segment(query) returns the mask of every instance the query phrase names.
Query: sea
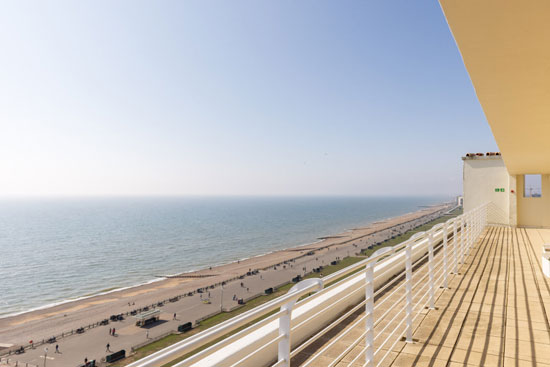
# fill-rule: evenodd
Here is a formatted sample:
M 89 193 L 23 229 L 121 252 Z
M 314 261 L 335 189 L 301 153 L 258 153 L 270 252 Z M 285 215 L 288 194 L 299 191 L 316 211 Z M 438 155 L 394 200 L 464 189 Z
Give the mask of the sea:
M 451 197 L 139 197 L 80 198 L 0 199 L 0 318 L 118 289 L 160 280 L 164 276 L 192 271 L 318 241 L 319 237 L 336 234 L 380 220 L 419 210 L 421 207 L 449 201 Z

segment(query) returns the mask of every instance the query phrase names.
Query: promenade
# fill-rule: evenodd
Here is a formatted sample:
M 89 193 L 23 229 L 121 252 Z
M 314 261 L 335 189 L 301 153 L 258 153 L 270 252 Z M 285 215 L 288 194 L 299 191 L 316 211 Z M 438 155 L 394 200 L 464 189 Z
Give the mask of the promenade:
M 36 342 L 103 320 L 113 314 L 125 313 L 183 294 L 193 294 L 157 308 L 161 311 L 159 322 L 147 328 L 135 327 L 135 318 L 128 316 L 122 321 L 111 322 L 107 325 L 90 328 L 83 333 L 60 338 L 53 344 L 43 344 L 18 355 L 3 355 L 7 349 L 0 349 L 0 366 L 7 365 L 5 359 L 10 357 L 10 364 L 42 366 L 45 361 L 48 367 L 65 366 L 76 366 L 86 359 L 99 361 L 107 355 L 106 345 L 110 344 L 110 351 L 125 349 L 128 355 L 133 347 L 176 331 L 178 325 L 190 322 L 194 324 L 198 320 L 217 313 L 222 309 L 229 310 L 238 306 L 235 298 L 249 299 L 264 293 L 265 289 L 285 284 L 298 275 L 304 276 L 318 266 L 326 265 L 335 260 L 356 255 L 362 249 L 417 227 L 440 216 L 450 208 L 448 205 L 429 208 L 324 239 L 316 244 L 308 245 L 197 272 L 192 276 L 207 276 L 195 278 L 173 278 L 146 285 L 70 303 L 52 308 L 0 320 L 0 345 L 27 345 L 30 340 Z M 227 282 L 223 289 L 220 285 L 197 294 L 197 290 L 223 281 Z M 258 273 L 238 279 L 249 271 L 258 269 Z M 109 335 L 109 329 L 115 327 L 115 336 Z M 59 345 L 60 353 L 55 353 L 55 344 Z

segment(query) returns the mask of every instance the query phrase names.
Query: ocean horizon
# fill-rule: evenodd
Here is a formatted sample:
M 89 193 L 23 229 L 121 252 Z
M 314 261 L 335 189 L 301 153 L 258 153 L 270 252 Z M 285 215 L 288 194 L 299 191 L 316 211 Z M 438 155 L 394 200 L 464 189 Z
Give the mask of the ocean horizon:
M 319 237 L 333 235 L 377 221 L 419 210 L 423 206 L 431 205 L 451 200 L 449 196 L 409 197 L 287 197 L 143 197 L 37 198 L 0 199 L 0 248 L 1 254 L 0 281 L 0 318 L 116 289 L 135 286 L 157 280 L 164 276 L 187 272 L 231 262 L 318 241 Z

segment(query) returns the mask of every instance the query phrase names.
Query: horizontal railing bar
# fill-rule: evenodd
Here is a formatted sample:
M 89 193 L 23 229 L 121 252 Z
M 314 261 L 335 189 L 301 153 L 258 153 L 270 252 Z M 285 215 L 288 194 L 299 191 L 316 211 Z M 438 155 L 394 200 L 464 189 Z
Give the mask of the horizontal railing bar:
M 276 367 L 283 366 L 286 362 L 285 360 L 281 360 L 277 362 L 270 367 Z
M 163 361 L 167 362 L 192 351 L 196 348 L 240 327 L 289 302 L 295 300 L 304 295 L 309 293 L 317 288 L 318 284 L 311 284 L 303 289 L 295 292 L 290 292 L 267 303 L 251 310 L 225 322 L 204 331 L 193 337 L 174 344 L 160 351 L 128 365 L 127 367 L 142 367 L 149 366 L 150 363 L 160 364 L 164 364 Z
M 383 286 L 376 290 L 377 291 L 373 293 L 375 297 L 379 295 L 388 288 L 392 286 L 396 282 L 404 275 L 405 275 L 405 271 L 399 272 L 401 273 L 396 274 L 394 278 L 388 282 Z
M 332 304 L 328 307 L 326 307 L 312 315 L 298 324 L 294 326 L 293 326 L 291 330 L 293 331 L 306 324 L 312 320 L 310 319 L 312 319 L 321 314 L 330 310 L 339 303 L 344 301 L 352 296 L 356 293 L 364 290 L 361 288 L 357 288 L 342 298 L 339 298 L 336 302 Z
M 285 335 L 280 335 L 275 338 L 269 341 L 262 346 L 258 349 L 254 350 L 253 352 L 242 358 L 242 359 L 235 363 L 230 366 L 232 367 L 237 367 L 241 366 L 241 364 L 252 356 L 260 352 L 269 346 L 281 340 L 287 336 Z
M 366 317 L 366 315 L 364 315 L 361 317 L 355 322 L 350 327 L 337 337 L 335 338 L 320 350 L 317 354 L 313 355 L 311 359 L 302 366 L 300 367 L 306 367 L 308 366 L 315 360 L 324 352 L 350 332 L 355 327 L 359 324 L 359 323 L 364 321 Z
M 396 317 L 400 316 L 401 312 L 405 310 L 406 306 L 403 306 L 390 320 L 382 329 L 382 330 L 378 332 L 378 334 L 374 336 L 374 340 L 376 340 L 389 326 L 394 321 Z M 405 319 L 406 318 L 403 318 L 403 322 Z M 376 322 L 375 325 L 376 326 L 377 326 Z M 379 320 L 378 324 L 380 322 Z
M 312 308 L 313 315 L 305 314 L 306 318 L 293 326 L 285 324 L 288 329 L 264 342 L 253 350 L 243 351 L 233 357 L 231 366 L 239 366 L 252 357 L 277 342 L 286 343 L 287 350 L 272 367 L 287 366 L 290 358 L 306 348 L 366 304 L 366 299 L 360 302 L 293 350 L 287 346 L 290 334 L 321 318 L 323 314 L 338 307 L 366 289 L 368 297 L 385 296 L 373 305 L 373 298 L 369 298 L 367 325 L 379 326 L 393 312 L 392 317 L 375 336 L 362 334 L 357 343 L 364 337 L 370 340 L 380 338 L 404 312 L 403 301 L 412 294 L 413 315 L 402 319 L 374 353 L 377 354 L 396 334 L 406 320 L 410 331 L 410 320 L 416 321 L 419 315 L 419 307 L 424 308 L 429 301 L 433 308 L 434 288 L 442 286 L 445 275 L 455 272 L 455 258 L 460 261 L 466 256 L 487 221 L 479 216 L 486 215 L 486 206 L 481 206 L 473 210 L 435 225 L 429 231 L 416 233 L 408 239 L 392 247 L 386 247 L 384 251 L 380 251 L 363 260 L 322 278 L 319 283 L 312 283 L 297 291 L 290 292 L 244 313 L 133 363 L 127 367 L 149 367 L 163 364 L 192 352 L 199 347 L 244 326 L 248 327 L 176 364 L 175 367 L 183 367 L 209 356 L 246 335 L 267 326 L 291 311 L 278 310 L 285 305 L 300 305 L 314 301 L 332 291 L 340 295 L 335 301 L 319 310 Z M 332 340 L 310 359 L 303 367 L 311 365 L 318 357 L 366 319 L 367 313 L 351 324 L 349 328 Z M 373 312 L 389 301 L 393 302 L 382 314 L 373 320 Z M 405 268 L 406 260 L 411 267 L 411 247 L 413 259 L 413 273 L 407 273 Z M 367 360 L 373 355 L 372 343 L 367 341 Z M 407 283 L 407 291 L 396 300 L 391 299 L 401 291 Z M 342 285 L 346 286 L 353 285 L 353 290 L 344 295 Z M 311 294 L 327 283 L 334 283 L 322 291 Z M 335 282 L 353 273 L 355 278 Z M 276 310 L 276 312 L 248 326 L 247 325 Z M 379 285 L 375 292 L 365 286 L 373 287 Z M 406 274 L 408 278 L 407 282 L 397 284 L 404 279 Z M 400 338 L 400 336 L 387 352 L 391 351 Z M 357 283 L 366 276 L 368 282 Z M 430 282 L 422 281 L 430 275 Z M 340 360 L 350 351 L 344 351 Z M 372 361 L 368 361 L 368 367 L 372 366 Z M 431 288 L 423 293 L 429 284 Z M 279 344 L 279 354 L 283 344 Z
M 377 303 L 375 301 L 375 305 L 374 310 L 375 310 L 385 303 L 388 300 L 399 290 L 407 284 L 403 283 L 402 283 L 393 290 L 392 290 L 390 294 L 389 294 L 382 300 Z
M 398 337 L 384 355 L 381 359 L 377 365 L 378 366 L 382 365 L 381 364 L 393 350 L 393 349 L 398 342 L 399 342 L 401 338 L 399 337 Z M 406 320 L 404 318 L 404 320 L 402 322 Z
M 381 322 L 386 315 L 394 309 L 392 307 L 395 307 L 395 305 L 391 307 L 389 307 L 388 307 L 384 313 L 379 317 L 378 316 L 376 321 L 375 319 L 374 326 L 377 326 L 379 322 Z M 395 304 L 404 300 L 406 296 L 406 294 L 404 294 L 398 298 L 395 302 Z M 376 307 L 373 309 L 376 310 Z
M 340 322 L 348 317 L 355 312 L 367 302 L 364 300 L 336 320 L 309 339 L 296 348 L 291 352 L 291 356 L 295 355 L 304 349 L 323 335 L 328 331 L 340 323 Z
M 338 356 L 326 367 L 333 367 L 337 365 L 355 346 L 357 346 L 360 342 L 365 336 L 367 332 L 365 331 L 355 340 Z M 353 366 L 353 360 L 349 365 L 349 366 Z M 364 352 L 360 352 L 358 356 L 362 355 L 363 353 Z
M 192 363 L 196 360 L 201 358 L 209 354 L 214 350 L 219 349 L 228 344 L 232 341 L 256 329 L 257 329 L 266 324 L 273 321 L 286 312 L 286 311 L 279 310 L 275 313 L 244 329 L 236 333 L 205 349 L 199 352 L 194 355 L 189 357 L 180 363 L 182 367 L 186 366 L 188 364 Z
M 374 353 L 374 355 L 376 355 L 390 339 L 390 338 L 394 336 L 395 332 L 406 320 L 406 318 L 403 318 L 393 330 L 393 332 L 389 334 L 387 338 L 384 341 L 377 349 Z M 401 334 L 399 334 L 399 340 L 401 336 Z

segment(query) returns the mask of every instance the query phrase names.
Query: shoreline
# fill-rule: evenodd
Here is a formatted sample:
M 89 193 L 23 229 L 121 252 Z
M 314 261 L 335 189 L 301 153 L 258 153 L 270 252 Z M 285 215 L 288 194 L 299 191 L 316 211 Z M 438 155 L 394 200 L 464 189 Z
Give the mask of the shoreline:
M 320 237 L 315 241 L 295 246 L 287 247 L 251 256 L 217 264 L 173 274 L 159 275 L 153 279 L 140 283 L 132 285 L 117 287 L 113 289 L 104 290 L 100 290 L 95 293 L 53 302 L 26 310 L 12 313 L 0 316 L 0 322 L 6 319 L 18 317 L 31 313 L 43 311 L 72 303 L 88 300 L 94 298 L 113 294 L 114 293 L 135 290 L 142 287 L 146 287 L 152 284 L 184 276 L 207 271 L 215 271 L 222 267 L 240 264 L 240 263 L 284 252 L 296 252 L 310 250 L 308 246 L 315 246 L 321 243 L 326 242 L 342 240 L 351 236 L 355 232 L 369 230 L 388 222 L 389 221 L 398 220 L 407 216 L 417 214 L 430 209 L 439 208 L 449 204 L 450 203 L 441 203 L 428 206 L 418 206 L 419 210 L 405 213 L 392 217 L 380 219 L 367 223 L 363 226 L 346 229 L 339 233 Z M 347 241 L 339 243 L 330 243 L 322 247 L 315 248 L 316 251 L 340 244 L 345 244 Z M 372 232 L 375 233 L 384 229 Z M 357 239 L 362 237 L 354 237 Z M 406 221 L 401 223 L 407 223 Z
M 204 267 L 205 268 L 194 269 L 178 273 L 155 276 L 155 278 L 148 281 L 132 285 L 104 289 L 93 293 L 50 303 L 23 311 L 18 311 L 10 314 L 0 315 L 0 320 L 7 318 L 20 316 L 29 313 L 40 311 L 59 306 L 72 302 L 76 302 L 96 297 L 137 288 L 173 278 L 180 277 L 194 273 L 208 270 L 213 272 L 216 268 L 228 265 L 237 264 L 242 261 L 245 261 L 263 257 L 283 251 L 299 251 L 300 247 L 305 246 L 314 245 L 326 239 L 334 239 L 346 237 L 346 236 L 332 236 L 320 237 L 314 242 L 303 244 L 297 246 L 280 249 L 275 250 L 244 258 L 239 259 Z M 356 230 L 351 228 L 350 230 L 346 230 L 346 232 Z
M 220 284 L 225 284 L 226 293 L 223 303 L 224 311 L 238 307 L 236 300 L 230 298 L 233 293 L 240 293 L 239 297 L 249 299 L 263 293 L 266 288 L 287 284 L 298 273 L 303 275 L 305 270 L 297 267 L 306 265 L 309 271 L 314 267 L 322 264 L 320 259 L 325 259 L 324 265 L 333 260 L 357 255 L 369 246 L 379 244 L 387 239 L 444 215 L 450 209 L 455 206 L 450 203 L 442 203 L 435 207 L 420 209 L 416 211 L 385 219 L 374 224 L 370 223 L 360 228 L 350 229 L 329 238 L 281 250 L 276 250 L 220 265 L 178 274 L 196 275 L 196 277 L 170 277 L 154 279 L 145 284 L 126 287 L 62 302 L 55 305 L 46 305 L 38 309 L 0 318 L 0 344 L 24 345 L 29 340 L 47 339 L 53 335 L 67 335 L 80 327 L 95 326 L 98 322 L 115 314 L 128 314 L 132 310 L 148 307 L 156 307 L 158 302 L 169 302 L 162 308 L 166 313 L 169 308 L 181 314 L 181 307 L 185 307 L 185 320 L 193 322 L 197 322 L 214 311 L 218 301 L 217 312 L 220 310 L 219 301 Z M 196 294 L 201 293 L 200 289 L 214 296 L 213 304 L 205 306 Z M 135 327 L 129 325 L 120 332 L 135 333 Z M 246 274 L 252 270 L 257 270 L 252 277 Z M 171 298 L 176 298 L 180 302 L 172 303 Z M 170 321 L 170 313 L 163 316 Z M 247 285 L 241 289 L 243 280 Z M 309 256 L 313 252 L 316 256 Z

